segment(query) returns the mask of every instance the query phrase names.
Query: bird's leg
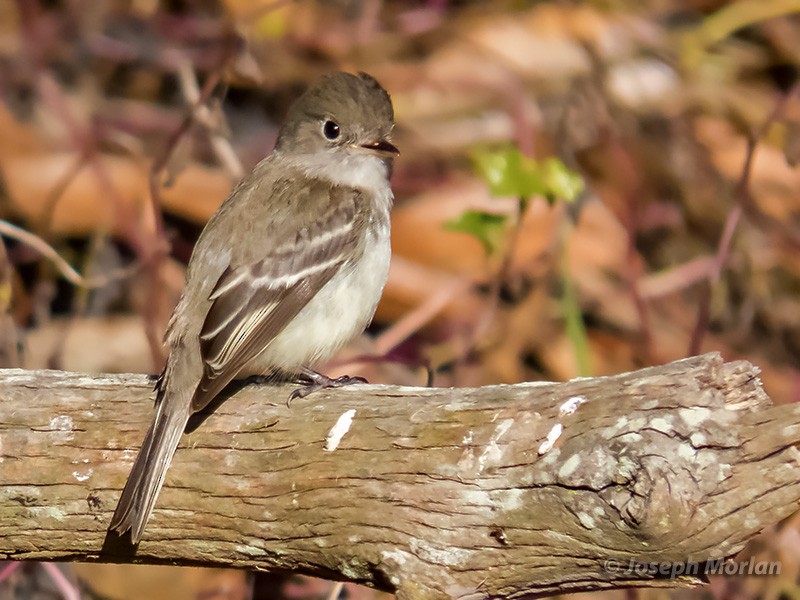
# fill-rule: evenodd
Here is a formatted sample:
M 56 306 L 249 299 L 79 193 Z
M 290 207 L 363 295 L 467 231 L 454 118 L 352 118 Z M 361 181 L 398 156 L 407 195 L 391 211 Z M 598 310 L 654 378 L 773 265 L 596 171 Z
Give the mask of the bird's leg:
M 334 379 L 311 369 L 303 367 L 300 371 L 294 382 L 304 386 L 294 390 L 290 395 L 289 402 L 297 398 L 303 398 L 316 391 L 329 388 L 336 388 L 358 383 L 367 383 L 366 379 L 362 377 L 344 375 Z

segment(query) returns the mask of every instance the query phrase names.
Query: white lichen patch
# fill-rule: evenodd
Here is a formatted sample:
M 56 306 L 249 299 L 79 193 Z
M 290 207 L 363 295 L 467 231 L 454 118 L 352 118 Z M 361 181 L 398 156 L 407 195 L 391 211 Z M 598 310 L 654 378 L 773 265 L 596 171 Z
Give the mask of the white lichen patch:
M 544 441 L 540 445 L 538 449 L 538 454 L 543 455 L 553 448 L 554 445 L 561 435 L 563 431 L 563 427 L 559 422 L 552 427 Z
M 390 564 L 403 565 L 407 562 L 407 558 L 411 556 L 410 554 L 402 550 L 395 549 L 393 550 L 386 550 L 381 553 L 382 560 Z
M 252 545 L 242 545 L 244 544 L 235 546 L 237 552 L 249 556 L 262 556 L 266 554 L 266 551 L 262 548 L 257 547 Z
M 697 427 L 709 418 L 711 414 L 711 410 L 704 407 L 691 407 L 689 408 L 683 408 L 678 410 L 678 414 L 683 421 L 690 427 Z
M 708 450 L 702 450 L 696 453 L 696 464 L 703 468 L 712 467 L 718 464 L 717 462 L 718 458 L 716 453 Z
M 0 486 L 0 499 L 18 499 L 22 498 L 31 501 L 41 497 L 41 492 L 36 486 Z
M 489 463 L 496 463 L 501 461 L 503 457 L 503 453 L 498 443 L 514 423 L 514 419 L 505 419 L 497 426 L 485 448 L 478 458 L 478 470 L 482 472 Z
M 691 461 L 695 459 L 696 455 L 696 451 L 690 444 L 684 443 L 679 445 L 677 453 L 680 458 L 684 460 Z
M 543 466 L 547 466 L 555 462 L 559 457 L 561 452 L 560 448 L 557 447 L 552 449 L 548 452 L 541 458 L 541 462 Z
M 356 409 L 349 409 L 342 414 L 327 435 L 324 450 L 330 452 L 335 451 L 338 447 L 345 434 L 349 431 L 356 413 Z
M 517 488 L 513 488 L 505 490 L 498 490 L 490 494 L 494 500 L 493 504 L 502 510 L 507 511 L 511 511 L 523 508 L 523 498 L 524 494 L 522 489 Z
M 617 474 L 627 481 L 633 479 L 636 468 L 636 462 L 629 457 L 624 455 L 619 457 L 617 464 Z
M 559 412 L 561 416 L 565 416 L 573 414 L 581 404 L 588 402 L 585 396 L 573 396 L 565 401 L 559 408 Z
M 643 437 L 642 435 L 636 432 L 630 432 L 619 436 L 618 440 L 626 444 L 638 443 L 638 442 L 642 441 Z
M 489 491 L 481 489 L 469 488 L 460 492 L 459 495 L 463 505 L 473 507 L 484 507 L 490 509 L 495 509 L 495 503 Z
M 636 431 L 640 430 L 645 427 L 648 423 L 647 419 L 643 416 L 639 416 L 628 420 L 628 428 L 632 431 Z
M 472 553 L 468 550 L 464 548 L 456 548 L 451 546 L 445 547 L 437 547 L 425 540 L 415 538 L 411 538 L 410 543 L 411 551 L 424 561 L 431 563 L 454 567 L 462 566 L 467 563 Z
M 33 518 L 37 519 L 52 519 L 60 522 L 65 520 L 67 515 L 61 508 L 50 506 L 33 506 L 29 507 L 26 507 Z
M 671 419 L 664 417 L 657 417 L 652 419 L 649 423 L 649 427 L 653 429 L 662 433 L 668 433 L 672 432 L 673 428 Z
M 578 454 L 574 454 L 568 459 L 567 459 L 559 470 L 558 473 L 559 478 L 564 478 L 568 477 L 573 474 L 580 464 L 581 460 L 580 456 Z
M 67 415 L 61 415 L 52 418 L 49 424 L 49 428 L 55 435 L 57 440 L 65 442 L 74 439 L 74 435 L 73 431 L 74 427 L 73 421 L 71 417 Z
M 72 473 L 73 476 L 77 481 L 82 482 L 87 480 L 91 477 L 94 469 L 90 468 L 84 472 L 74 471 Z
M 701 432 L 695 432 L 690 435 L 690 442 L 694 448 L 699 448 L 703 447 L 707 445 L 707 438 L 705 434 Z
M 587 513 L 583 512 L 579 512 L 577 515 L 578 519 L 583 527 L 587 529 L 591 529 L 595 528 L 596 524 L 595 520 Z

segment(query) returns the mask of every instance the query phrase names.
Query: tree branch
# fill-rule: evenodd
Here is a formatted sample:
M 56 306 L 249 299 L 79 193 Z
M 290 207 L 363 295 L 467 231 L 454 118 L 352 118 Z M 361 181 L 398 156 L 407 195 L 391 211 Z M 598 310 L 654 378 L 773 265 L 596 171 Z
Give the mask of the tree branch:
M 677 577 L 609 569 L 607 560 L 684 563 L 734 555 L 755 533 L 796 511 L 800 502 L 800 463 L 795 445 L 800 439 L 800 406 L 772 406 L 757 377 L 757 369 L 745 362 L 726 363 L 712 354 L 632 373 L 556 384 L 523 384 L 472 389 L 441 389 L 359 386 L 316 394 L 287 406 L 288 387 L 246 386 L 224 403 L 195 431 L 183 439 L 138 552 L 103 543 L 108 520 L 150 417 L 151 380 L 139 375 L 100 376 L 14 370 L 0 372 L 0 558 L 165 563 L 226 566 L 300 572 L 362 583 L 398 593 L 401 598 L 508 598 L 628 586 L 697 585 L 703 575 Z

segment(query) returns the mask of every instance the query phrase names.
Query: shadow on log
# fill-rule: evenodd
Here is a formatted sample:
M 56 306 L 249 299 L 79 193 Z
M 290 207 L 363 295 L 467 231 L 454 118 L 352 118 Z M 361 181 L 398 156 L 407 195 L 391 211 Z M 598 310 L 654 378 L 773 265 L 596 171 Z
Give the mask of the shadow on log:
M 731 556 L 759 531 L 796 511 L 800 500 L 800 464 L 794 444 L 800 441 L 800 407 L 773 406 L 761 387 L 756 368 L 745 362 L 724 363 L 717 354 L 711 354 L 626 374 L 554 384 L 530 383 L 469 389 L 441 389 L 361 386 L 320 393 L 286 406 L 289 387 L 247 386 L 226 402 L 196 431 L 184 437 L 136 555 L 101 552 L 108 521 L 151 415 L 150 382 L 145 376 L 92 376 L 59 372 L 0 371 L 0 558 L 193 564 L 298 572 L 361 583 L 397 593 L 403 598 L 508 598 L 630 586 L 671 586 L 700 584 L 704 573 L 671 577 L 627 569 L 631 562 L 684 564 Z

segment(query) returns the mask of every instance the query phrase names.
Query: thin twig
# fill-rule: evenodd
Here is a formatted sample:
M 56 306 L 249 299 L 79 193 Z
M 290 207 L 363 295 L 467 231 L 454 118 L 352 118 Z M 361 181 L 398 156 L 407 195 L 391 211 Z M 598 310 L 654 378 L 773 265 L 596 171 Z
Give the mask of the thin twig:
M 136 273 L 141 268 L 139 264 L 114 270 L 107 274 L 86 279 L 76 270 L 51 246 L 40 237 L 14 225 L 4 220 L 0 220 L 0 234 L 18 241 L 32 248 L 51 262 L 66 280 L 78 287 L 86 289 L 102 288 L 112 282 L 127 278 Z
M 59 568 L 55 564 L 47 562 L 42 562 L 41 564 L 50 577 L 62 596 L 63 600 L 81 600 L 80 593 Z
M 706 284 L 702 289 L 695 326 L 693 330 L 688 352 L 690 356 L 699 354 L 706 333 L 710 322 L 711 288 L 720 281 L 722 273 L 729 259 L 733 237 L 745 209 L 750 202 L 750 183 L 755 153 L 761 140 L 775 122 L 781 120 L 788 104 L 792 97 L 800 92 L 800 80 L 791 89 L 777 100 L 771 112 L 760 126 L 754 131 L 748 134 L 744 161 L 741 174 L 737 182 L 734 194 L 737 204 L 728 215 L 723 230 Z
M 49 237 L 53 222 L 56 207 L 67 189 L 86 165 L 89 156 L 87 152 L 83 151 L 78 154 L 74 161 L 70 166 L 59 178 L 49 193 L 45 201 L 40 220 L 39 227 L 45 237 Z
M 154 225 L 155 237 L 159 242 L 159 247 L 147 263 L 148 290 L 143 315 L 146 335 L 155 364 L 159 368 L 164 360 L 160 331 L 157 325 L 159 321 L 159 309 L 162 305 L 163 287 L 161 283 L 161 265 L 167 254 L 167 245 L 161 206 L 160 179 L 181 139 L 189 132 L 196 119 L 197 107 L 207 103 L 218 85 L 227 66 L 234 57 L 237 45 L 235 36 L 230 34 L 224 45 L 224 50 L 217 67 L 209 74 L 199 95 L 179 126 L 170 136 L 160 157 L 153 162 L 148 178 L 150 209 Z
M 21 562 L 9 561 L 3 567 L 0 571 L 0 583 L 8 579 L 22 564 Z

